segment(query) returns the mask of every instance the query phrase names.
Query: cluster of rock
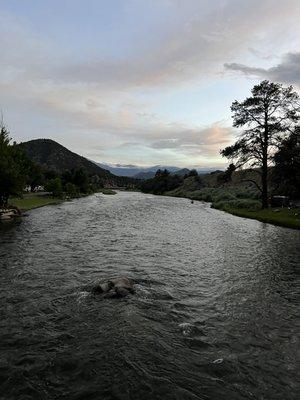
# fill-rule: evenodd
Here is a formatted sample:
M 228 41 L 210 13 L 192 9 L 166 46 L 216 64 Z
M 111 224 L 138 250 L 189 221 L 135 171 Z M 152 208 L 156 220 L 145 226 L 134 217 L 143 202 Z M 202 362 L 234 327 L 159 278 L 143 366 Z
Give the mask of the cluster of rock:
M 119 278 L 115 278 L 100 282 L 95 284 L 92 290 L 94 294 L 101 294 L 105 298 L 119 298 L 124 297 L 131 293 L 134 293 L 134 282 L 129 279 L 125 277 L 121 277 Z
M 22 215 L 22 214 L 21 210 L 17 207 L 12 207 L 8 208 L 4 208 L 0 209 L 0 220 L 6 221 L 4 220 L 10 220 L 16 217 L 18 217 Z

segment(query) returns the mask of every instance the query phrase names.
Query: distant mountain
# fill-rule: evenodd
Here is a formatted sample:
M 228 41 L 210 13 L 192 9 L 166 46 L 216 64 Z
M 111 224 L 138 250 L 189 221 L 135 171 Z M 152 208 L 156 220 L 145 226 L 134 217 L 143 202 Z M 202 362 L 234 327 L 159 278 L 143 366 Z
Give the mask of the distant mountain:
M 144 180 L 153 178 L 155 176 L 157 169 L 167 169 L 169 168 L 158 168 L 154 170 L 148 171 L 140 172 L 133 177 L 137 179 L 142 179 Z M 186 168 L 181 169 L 177 169 L 176 167 L 172 167 L 173 171 L 168 170 L 173 175 L 177 174 L 175 175 L 183 176 L 190 172 L 190 170 Z M 176 170 L 174 169 L 176 168 Z
M 149 179 L 153 178 L 155 174 L 158 169 L 167 169 L 169 172 L 174 173 L 181 175 L 184 175 L 190 171 L 190 169 L 173 166 L 156 165 L 148 167 L 141 167 L 137 165 L 108 164 L 100 163 L 95 163 L 100 167 L 105 169 L 116 175 L 121 176 L 133 177 L 137 179 Z M 211 172 L 215 170 L 215 168 L 196 168 L 199 174 L 203 174 Z
M 140 179 L 144 180 L 153 178 L 155 175 L 156 171 L 142 171 L 140 172 L 133 176 L 135 177 L 133 178 Z
M 99 166 L 104 169 L 105 169 L 118 176 L 131 177 L 133 177 L 140 172 L 142 172 L 143 168 L 133 165 L 123 165 L 119 164 L 113 165 L 101 163 L 95 163 Z

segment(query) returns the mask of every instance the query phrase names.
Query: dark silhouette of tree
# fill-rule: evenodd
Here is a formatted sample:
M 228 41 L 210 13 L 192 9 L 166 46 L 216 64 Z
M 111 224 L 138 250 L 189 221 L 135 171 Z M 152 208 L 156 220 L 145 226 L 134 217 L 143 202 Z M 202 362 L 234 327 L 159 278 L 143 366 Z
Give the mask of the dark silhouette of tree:
M 0 126 L 0 206 L 7 206 L 9 197 L 12 196 L 17 196 L 21 195 L 26 182 L 28 160 L 23 153 L 19 150 L 15 144 L 10 145 L 10 141 L 9 132 L 2 122 Z
M 140 184 L 140 189 L 144 192 L 148 193 L 161 194 L 175 189 L 181 185 L 183 181 L 183 178 L 177 175 L 172 175 L 166 170 L 158 170 L 156 173 L 154 178 L 143 181 Z
M 194 177 L 198 176 L 198 173 L 196 169 L 192 169 L 192 171 L 191 169 L 187 175 L 187 177 Z
M 232 163 L 230 163 L 226 170 L 218 175 L 217 180 L 219 184 L 224 184 L 232 181 L 232 175 L 235 170 L 236 170 L 236 166 Z
M 287 139 L 283 141 L 280 150 L 275 154 L 274 159 L 275 165 L 273 170 L 274 182 L 277 186 L 276 190 L 281 194 L 290 196 L 293 198 L 300 198 L 300 127 L 296 127 L 295 131 L 291 133 L 291 134 Z
M 240 135 L 240 138 L 231 146 L 227 147 L 221 151 L 222 156 L 237 161 L 237 167 L 241 167 L 245 165 L 252 167 L 256 167 L 256 171 L 260 174 L 260 185 L 253 181 L 258 187 L 261 193 L 262 204 L 262 208 L 268 207 L 268 168 L 273 159 L 274 155 L 281 143 L 292 130 L 299 119 L 299 97 L 297 93 L 293 91 L 293 86 L 284 87 L 280 84 L 270 82 L 266 80 L 255 86 L 251 91 L 252 95 L 241 102 L 233 101 L 231 108 L 233 115 L 233 127 L 247 127 Z
M 58 177 L 57 177 L 47 181 L 45 184 L 45 189 L 46 191 L 51 193 L 54 197 L 58 197 L 62 196 L 63 191 L 61 179 Z
M 31 160 L 26 156 L 28 160 L 28 169 L 26 181 L 27 184 L 30 185 L 31 191 L 33 192 L 37 186 L 42 185 L 44 182 L 44 176 L 43 171 L 41 166 Z
M 158 169 L 155 174 L 155 177 L 166 177 L 170 175 L 170 172 L 166 169 L 163 170 L 159 169 Z

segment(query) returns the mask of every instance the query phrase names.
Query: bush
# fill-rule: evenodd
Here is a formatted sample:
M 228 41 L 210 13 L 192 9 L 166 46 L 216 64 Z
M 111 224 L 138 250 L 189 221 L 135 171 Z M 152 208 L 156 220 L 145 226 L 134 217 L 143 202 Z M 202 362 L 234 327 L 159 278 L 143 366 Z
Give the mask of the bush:
M 45 189 L 46 191 L 51 193 L 54 197 L 58 197 L 62 196 L 63 191 L 62 190 L 62 183 L 60 178 L 58 177 L 56 177 L 56 178 L 48 180 L 45 184 Z
M 67 195 L 67 196 L 72 197 L 76 197 L 78 194 L 78 190 L 77 188 L 73 183 L 69 182 L 67 183 L 66 183 L 65 187 L 65 191 Z
M 257 200 L 249 199 L 236 199 L 234 200 L 214 202 L 213 201 L 212 207 L 217 209 L 226 210 L 232 209 L 236 208 L 243 209 L 250 211 L 256 211 L 260 209 L 261 209 L 261 202 Z

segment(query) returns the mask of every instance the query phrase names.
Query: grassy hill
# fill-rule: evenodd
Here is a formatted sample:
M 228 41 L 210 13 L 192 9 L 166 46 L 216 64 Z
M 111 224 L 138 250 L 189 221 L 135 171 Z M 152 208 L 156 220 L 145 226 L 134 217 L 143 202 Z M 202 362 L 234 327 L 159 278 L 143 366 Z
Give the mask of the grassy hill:
M 75 153 L 74 153 L 58 143 L 50 139 L 36 139 L 21 143 L 19 145 L 25 152 L 28 156 L 31 159 L 42 166 L 59 173 L 62 173 L 63 171 L 78 168 L 83 168 L 91 175 L 97 175 L 107 177 L 111 175 L 111 173 L 83 157 Z
M 72 170 L 80 168 L 85 169 L 88 175 L 91 176 L 97 175 L 103 183 L 108 183 L 112 185 L 122 186 L 126 185 L 135 184 L 136 180 L 126 177 L 119 177 L 102 168 L 93 162 L 69 150 L 60 144 L 50 139 L 36 139 L 21 143 L 18 146 L 26 153 L 29 158 L 46 169 L 54 171 L 60 174 L 67 170 Z

